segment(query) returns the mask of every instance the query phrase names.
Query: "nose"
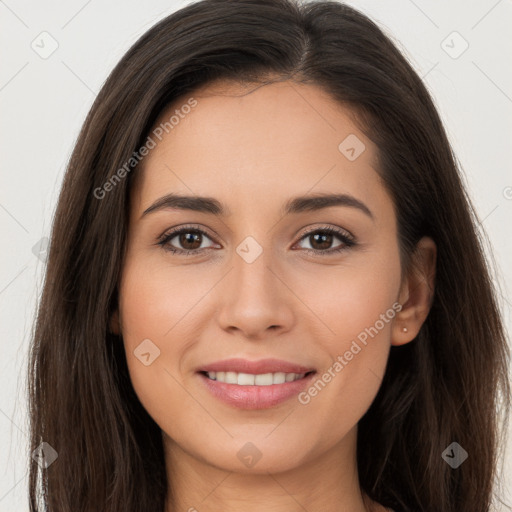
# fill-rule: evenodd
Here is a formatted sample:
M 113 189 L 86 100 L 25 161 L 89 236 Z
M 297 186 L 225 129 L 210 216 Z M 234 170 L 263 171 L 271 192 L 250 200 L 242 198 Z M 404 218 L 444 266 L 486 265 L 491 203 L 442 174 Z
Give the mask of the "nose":
M 289 285 L 277 269 L 276 265 L 272 265 L 270 250 L 264 250 L 256 260 L 250 263 L 246 261 L 235 252 L 232 261 L 232 267 L 219 290 L 220 309 L 218 311 L 218 321 L 222 329 L 231 333 L 238 333 L 241 337 L 253 340 L 261 340 L 270 335 L 273 336 L 291 329 L 295 320 L 295 316 L 293 308 L 293 294 L 290 290 Z

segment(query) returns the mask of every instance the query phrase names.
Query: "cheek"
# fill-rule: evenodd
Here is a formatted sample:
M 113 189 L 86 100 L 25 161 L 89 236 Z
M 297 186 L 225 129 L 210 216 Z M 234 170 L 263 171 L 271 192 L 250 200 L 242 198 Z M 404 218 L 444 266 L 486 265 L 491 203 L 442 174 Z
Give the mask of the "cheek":
M 359 337 L 362 342 L 369 329 L 376 336 L 373 327 L 377 327 L 379 339 L 389 337 L 391 322 L 397 312 L 391 307 L 395 304 L 400 288 L 401 272 L 398 254 L 391 250 L 385 257 L 371 255 L 353 259 L 354 263 L 327 267 L 307 272 L 301 271 L 294 276 L 294 287 L 299 297 L 303 298 L 311 313 L 309 325 L 314 325 L 314 319 L 319 327 L 314 337 L 320 344 L 329 347 L 329 353 L 333 356 L 349 349 L 351 341 Z
M 315 414 L 330 411 L 325 420 L 331 424 L 333 433 L 347 428 L 362 417 L 378 392 L 385 370 L 390 349 L 391 327 L 399 307 L 396 301 L 400 286 L 400 266 L 398 254 L 390 251 L 388 258 L 369 259 L 363 263 L 349 267 L 330 269 L 329 279 L 317 279 L 316 284 L 309 279 L 302 283 L 304 296 L 314 312 L 322 321 L 322 335 L 318 332 L 316 336 L 318 349 L 329 355 L 330 363 L 318 374 L 317 378 L 300 398 L 301 403 L 315 410 Z M 318 288 L 322 282 L 322 293 Z
M 120 289 L 120 314 L 123 332 L 127 345 L 136 344 L 146 338 L 150 338 L 167 350 L 180 350 L 179 338 L 176 334 L 180 329 L 183 321 L 202 297 L 207 294 L 212 285 L 209 279 L 199 279 L 192 265 L 177 270 L 159 263 L 151 264 L 142 258 L 135 258 L 126 262 Z M 172 345 L 165 340 L 173 340 Z
M 179 376 L 179 364 L 187 347 L 187 337 L 180 331 L 186 323 L 186 316 L 197 302 L 208 290 L 207 284 L 190 286 L 190 276 L 185 272 L 173 272 L 174 278 L 166 279 L 172 272 L 153 265 L 148 265 L 142 259 L 127 260 L 124 267 L 119 296 L 119 304 L 121 327 L 128 368 L 133 387 L 141 403 L 160 426 L 166 421 L 166 411 L 183 409 L 186 398 L 175 377 Z
M 331 321 L 334 331 L 340 335 L 335 337 L 341 348 L 349 348 L 346 344 L 354 340 L 360 341 L 363 346 L 370 339 L 379 340 L 379 345 L 389 338 L 391 323 L 396 313 L 394 306 L 399 289 L 400 282 L 399 269 L 394 270 L 390 269 L 386 272 L 382 272 L 377 269 L 359 273 L 355 272 L 345 276 L 338 286 L 330 290 L 330 300 L 328 312 L 328 317 Z M 371 350 L 374 344 L 367 343 L 366 347 Z

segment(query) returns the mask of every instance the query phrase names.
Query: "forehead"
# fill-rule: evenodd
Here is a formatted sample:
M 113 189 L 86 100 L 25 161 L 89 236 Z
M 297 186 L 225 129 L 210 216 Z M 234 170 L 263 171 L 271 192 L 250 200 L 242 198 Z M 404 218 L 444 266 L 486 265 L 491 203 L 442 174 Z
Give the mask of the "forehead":
M 286 81 L 262 85 L 244 85 L 221 82 L 206 85 L 174 101 L 159 117 L 150 135 L 156 144 L 142 162 L 137 187 L 140 207 L 168 192 L 215 196 L 232 205 L 262 207 L 294 195 L 327 191 L 346 192 L 375 202 L 375 195 L 383 194 L 381 181 L 377 171 L 377 149 L 358 127 L 352 111 L 336 101 L 320 87 Z

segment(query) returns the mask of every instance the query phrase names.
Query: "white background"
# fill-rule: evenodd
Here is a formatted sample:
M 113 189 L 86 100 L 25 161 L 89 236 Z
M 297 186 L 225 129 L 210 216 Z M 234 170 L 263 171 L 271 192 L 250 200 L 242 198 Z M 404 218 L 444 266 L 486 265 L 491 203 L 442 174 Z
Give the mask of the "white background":
M 36 299 L 40 291 L 44 264 L 32 251 L 33 246 L 49 233 L 53 211 L 67 161 L 85 116 L 106 77 L 131 44 L 158 20 L 188 3 L 168 0 L 114 2 L 93 0 L 51 1 L 0 0 L 0 39 L 3 49 L 0 73 L 1 149 L 0 227 L 2 243 L 0 273 L 1 348 L 0 371 L 0 512 L 28 511 L 26 494 L 28 459 L 25 385 L 27 352 Z M 511 249 L 512 187 L 511 159 L 512 107 L 512 36 L 512 4 L 510 0 L 452 1 L 401 0 L 371 1 L 355 0 L 348 3 L 368 14 L 393 38 L 425 81 L 437 104 L 462 168 L 482 225 L 487 232 L 495 255 L 503 311 L 510 332 Z M 508 448 L 504 480 L 507 489 L 503 496 L 507 503 L 512 503 L 512 451 Z M 47 50 L 53 38 L 58 44 L 57 50 L 44 60 L 31 48 L 44 38 Z M 455 30 L 470 46 L 457 58 L 452 58 L 444 49 L 456 54 L 463 48 L 464 40 L 451 34 Z M 52 36 L 39 36 L 45 30 Z

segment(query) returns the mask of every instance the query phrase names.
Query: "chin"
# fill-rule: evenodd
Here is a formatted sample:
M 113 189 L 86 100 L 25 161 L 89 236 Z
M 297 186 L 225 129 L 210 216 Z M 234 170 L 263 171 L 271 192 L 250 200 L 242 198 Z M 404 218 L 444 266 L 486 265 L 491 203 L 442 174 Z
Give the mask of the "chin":
M 200 459 L 208 464 L 224 471 L 246 474 L 262 474 L 286 472 L 300 466 L 306 456 L 304 437 L 296 440 L 288 438 L 285 442 L 282 438 L 267 439 L 268 432 L 260 436 L 246 436 L 230 438 L 223 443 L 207 443 L 207 452 L 204 445 L 198 450 L 189 451 L 195 458 Z

